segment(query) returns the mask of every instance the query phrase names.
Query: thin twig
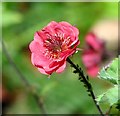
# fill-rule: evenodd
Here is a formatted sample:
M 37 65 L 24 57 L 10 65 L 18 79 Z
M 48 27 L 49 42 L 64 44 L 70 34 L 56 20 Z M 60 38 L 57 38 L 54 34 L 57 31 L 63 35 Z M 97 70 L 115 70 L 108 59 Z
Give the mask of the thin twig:
M 18 68 L 8 53 L 3 41 L 2 39 L 2 44 L 3 52 L 6 56 L 7 59 L 11 65 L 17 73 L 19 77 L 24 84 L 27 89 L 28 89 L 30 93 L 32 93 L 33 96 L 36 102 L 41 110 L 41 111 L 43 114 L 47 114 L 42 101 L 41 97 L 36 94 L 35 91 L 34 92 L 31 86 L 25 77 Z
M 84 75 L 83 71 L 78 68 L 77 65 L 75 65 L 68 57 L 67 60 L 71 65 L 71 66 L 75 68 L 75 69 L 79 74 L 79 76 L 81 76 L 86 86 L 89 91 L 94 103 L 95 103 L 96 106 L 98 110 L 101 115 L 101 116 L 105 116 L 104 115 L 99 105 L 98 105 L 96 100 L 94 99 L 96 99 L 95 96 L 94 92 L 93 91 L 91 83 L 90 83 Z

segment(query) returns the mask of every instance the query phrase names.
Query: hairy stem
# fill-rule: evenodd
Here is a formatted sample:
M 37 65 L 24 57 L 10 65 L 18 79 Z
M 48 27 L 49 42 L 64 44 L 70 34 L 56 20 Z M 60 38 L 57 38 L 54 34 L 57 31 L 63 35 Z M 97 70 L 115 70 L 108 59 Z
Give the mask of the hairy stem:
M 3 52 L 5 55 L 7 59 L 18 75 L 21 80 L 24 84 L 27 90 L 31 93 L 32 93 L 32 95 L 34 98 L 40 109 L 43 114 L 47 114 L 45 109 L 44 106 L 44 105 L 40 96 L 37 95 L 35 91 L 34 91 L 29 83 L 25 77 L 18 68 L 8 53 L 8 52 L 4 44 L 3 40 L 2 39 L 2 44 Z
M 68 57 L 67 60 L 76 71 L 77 74 L 78 72 L 79 76 L 80 77 L 81 77 L 84 83 L 88 90 L 88 93 L 89 91 L 91 98 L 92 96 L 93 101 L 96 106 L 98 110 L 101 115 L 101 116 L 105 116 L 104 115 L 99 105 L 98 105 L 96 100 L 94 99 L 96 99 L 95 96 L 94 92 L 93 91 L 91 83 L 88 81 L 88 77 L 86 78 L 82 70 L 78 68 L 78 66 L 73 63 Z

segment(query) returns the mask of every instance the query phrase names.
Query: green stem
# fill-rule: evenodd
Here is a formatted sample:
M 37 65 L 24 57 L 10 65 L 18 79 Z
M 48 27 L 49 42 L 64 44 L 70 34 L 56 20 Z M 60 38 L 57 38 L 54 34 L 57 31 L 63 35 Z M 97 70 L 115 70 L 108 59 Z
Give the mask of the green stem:
M 82 70 L 77 67 L 77 65 L 75 65 L 68 57 L 67 60 L 76 71 L 79 75 L 80 78 L 81 76 L 84 83 L 88 90 L 89 91 L 94 103 L 98 110 L 101 115 L 101 116 L 105 116 L 104 115 L 99 105 L 98 105 L 96 100 L 94 99 L 96 99 L 95 96 L 94 91 L 93 93 L 92 85 L 91 84 L 85 76 Z

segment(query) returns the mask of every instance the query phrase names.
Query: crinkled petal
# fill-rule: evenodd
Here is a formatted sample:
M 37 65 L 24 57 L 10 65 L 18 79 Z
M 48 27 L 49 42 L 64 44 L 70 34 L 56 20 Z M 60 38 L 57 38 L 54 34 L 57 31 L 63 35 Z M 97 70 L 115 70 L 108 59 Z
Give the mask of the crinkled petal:
M 68 59 L 66 58 L 68 57 L 75 53 L 76 49 L 76 48 L 79 44 L 81 42 L 77 41 L 77 42 L 75 45 L 74 44 L 72 49 L 67 49 L 67 50 L 62 52 L 60 56 L 62 58 Z
M 29 46 L 29 47 L 32 53 L 33 52 L 37 54 L 41 53 L 39 52 L 44 52 L 45 48 L 42 46 L 43 45 L 35 41 L 32 41 Z
M 42 67 L 45 66 L 49 65 L 51 61 L 44 56 L 44 55 L 39 53 L 39 54 L 32 53 L 31 58 L 32 63 L 33 65 L 41 67 L 42 65 Z
M 41 73 L 45 74 L 49 74 L 49 75 L 53 73 L 54 72 L 60 73 L 61 72 L 65 69 L 66 65 L 66 61 L 67 57 L 68 57 L 73 54 L 76 50 L 77 45 L 80 43 L 78 39 L 78 36 L 79 32 L 77 28 L 73 26 L 66 22 L 62 22 L 58 23 L 54 21 L 52 21 L 45 27 L 41 30 L 35 33 L 34 37 L 34 41 L 31 42 L 29 46 L 30 49 L 32 53 L 31 58 L 32 64 L 36 66 Z M 61 52 L 60 51 L 58 52 L 59 58 L 57 59 L 55 59 L 51 57 L 49 59 L 49 51 L 51 55 L 54 50 L 54 47 L 55 45 L 63 48 Z M 50 41 L 48 39 L 54 39 Z M 62 39 L 66 39 L 65 41 Z M 60 40 L 60 44 L 59 42 Z
M 53 36 L 53 35 L 57 34 L 56 33 L 54 29 L 56 25 L 57 27 L 58 23 L 54 21 L 50 22 L 43 30 L 45 30 L 45 34 L 47 31 L 48 34 Z
M 68 26 L 71 27 L 72 25 L 67 22 L 63 21 L 58 23 L 60 24 L 60 25 L 68 27 Z
M 61 26 L 66 27 L 66 30 L 68 28 L 69 29 L 74 33 L 75 33 L 77 37 L 79 34 L 79 30 L 74 26 L 73 26 L 67 22 L 63 21 L 59 23 Z
M 79 30 L 77 28 L 66 22 L 60 22 L 59 24 L 61 25 L 64 30 L 65 34 L 67 33 L 69 34 L 66 34 L 70 36 L 72 41 L 76 40 L 77 38 L 78 40 Z
M 42 67 L 46 70 L 45 71 L 49 72 L 50 70 L 50 72 L 54 70 L 59 67 L 59 63 L 57 63 L 51 67 L 50 66 L 51 63 L 48 64 L 50 65 L 45 65 Z
M 48 72 L 47 74 L 43 68 L 38 68 L 38 69 L 42 74 L 49 75 Z
M 39 31 L 35 33 L 34 36 L 34 40 L 40 44 L 41 45 L 43 45 L 43 43 L 46 38 L 45 34 L 41 31 Z
M 53 28 L 57 25 L 58 25 L 58 23 L 54 21 L 52 21 L 46 26 Z
M 57 70 L 58 70 L 59 73 L 61 69 L 61 72 L 63 69 L 64 71 L 65 66 L 66 62 L 65 64 L 66 60 L 64 59 L 61 61 L 57 62 L 55 61 L 50 64 L 49 67 L 44 67 L 45 71 L 46 72 L 50 74 L 51 74 Z M 61 68 L 59 71 L 58 69 L 61 67 Z M 51 66 L 50 67 L 50 65 L 51 65 Z
M 63 65 L 56 70 L 57 73 L 59 73 L 63 72 L 66 66 L 66 60 Z

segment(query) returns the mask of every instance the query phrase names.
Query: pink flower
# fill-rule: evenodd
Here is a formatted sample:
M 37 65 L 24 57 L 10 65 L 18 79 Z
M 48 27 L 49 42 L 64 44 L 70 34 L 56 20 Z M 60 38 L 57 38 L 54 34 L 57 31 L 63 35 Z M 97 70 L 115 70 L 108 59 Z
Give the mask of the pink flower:
M 101 64 L 102 61 L 104 57 L 106 51 L 105 49 L 105 45 L 103 41 L 96 37 L 93 33 L 89 33 L 86 37 L 86 47 L 83 52 L 82 57 L 83 62 L 87 70 L 87 72 L 90 76 L 95 77 L 96 77 L 99 71 Z
M 66 59 L 76 51 L 76 48 L 80 42 L 78 39 L 79 32 L 77 28 L 73 26 L 66 22 L 60 22 L 58 23 L 54 21 L 52 21 L 45 27 L 41 30 L 36 32 L 34 36 L 34 40 L 30 43 L 29 47 L 31 51 L 31 60 L 33 65 L 37 67 L 40 72 L 44 74 L 50 75 L 54 72 L 60 73 L 61 72 L 65 69 L 66 65 Z

